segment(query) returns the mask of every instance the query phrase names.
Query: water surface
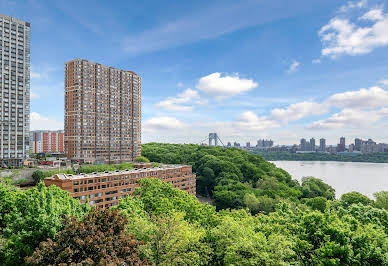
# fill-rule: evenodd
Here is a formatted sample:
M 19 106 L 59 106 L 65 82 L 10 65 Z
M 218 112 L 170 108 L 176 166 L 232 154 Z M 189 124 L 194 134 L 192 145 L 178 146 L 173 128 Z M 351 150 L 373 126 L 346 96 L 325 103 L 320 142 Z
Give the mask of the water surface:
M 301 181 L 302 177 L 307 176 L 313 176 L 321 179 L 326 183 L 332 186 L 336 191 L 336 197 L 339 198 L 342 194 L 353 191 L 357 191 L 373 199 L 373 193 L 384 190 L 388 191 L 388 163 L 372 163 L 350 162 L 343 162 L 307 161 L 273 161 L 274 164 L 290 173 L 293 178 Z

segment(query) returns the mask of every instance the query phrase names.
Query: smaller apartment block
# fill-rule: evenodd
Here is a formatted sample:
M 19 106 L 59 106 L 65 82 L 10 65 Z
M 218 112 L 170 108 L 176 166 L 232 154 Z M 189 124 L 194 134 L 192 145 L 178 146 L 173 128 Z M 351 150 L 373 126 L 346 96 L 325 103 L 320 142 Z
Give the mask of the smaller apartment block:
M 64 131 L 58 130 L 60 131 L 45 131 L 39 130 L 37 131 L 31 131 L 30 134 L 31 152 L 35 154 L 38 153 L 64 153 Z
M 165 182 L 171 183 L 173 187 L 186 191 L 191 194 L 196 195 L 196 176 L 192 171 L 192 167 L 185 165 L 161 165 L 158 167 L 153 167 L 149 164 L 135 164 L 135 169 L 131 170 L 75 175 L 57 174 L 44 180 L 46 186 L 55 185 L 69 192 L 73 198 L 79 199 L 82 203 L 88 200 L 91 205 L 95 205 L 100 208 L 114 206 L 118 204 L 119 199 L 124 198 L 133 193 L 135 189 L 138 185 L 137 180 L 144 178 L 158 178 Z

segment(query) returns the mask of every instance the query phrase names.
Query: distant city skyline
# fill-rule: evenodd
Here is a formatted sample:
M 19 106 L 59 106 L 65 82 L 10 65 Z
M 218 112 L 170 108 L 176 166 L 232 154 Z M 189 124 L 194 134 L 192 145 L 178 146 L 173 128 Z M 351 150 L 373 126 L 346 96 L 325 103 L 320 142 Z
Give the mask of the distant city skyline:
M 34 33 L 31 42 L 31 130 L 44 130 L 63 129 L 64 110 L 57 105 L 63 102 L 63 63 L 74 58 L 82 58 L 123 69 L 134 69 L 143 79 L 143 123 L 142 142 L 198 143 L 210 132 L 217 132 L 224 142 L 252 143 L 259 138 L 272 138 L 278 144 L 297 143 L 302 136 L 327 139 L 327 143 L 335 143 L 338 137 L 372 139 L 378 142 L 387 142 L 388 119 L 388 43 L 385 30 L 388 26 L 388 5 L 384 0 L 361 0 L 347 1 L 323 0 L 269 1 L 197 1 L 185 2 L 173 0 L 168 7 L 156 1 L 133 3 L 129 1 L 117 1 L 112 5 L 106 2 L 84 1 L 53 1 L 45 2 L 21 0 L 16 2 L 1 1 L 1 13 L 29 22 Z M 362 28 L 371 33 L 367 35 L 358 34 Z

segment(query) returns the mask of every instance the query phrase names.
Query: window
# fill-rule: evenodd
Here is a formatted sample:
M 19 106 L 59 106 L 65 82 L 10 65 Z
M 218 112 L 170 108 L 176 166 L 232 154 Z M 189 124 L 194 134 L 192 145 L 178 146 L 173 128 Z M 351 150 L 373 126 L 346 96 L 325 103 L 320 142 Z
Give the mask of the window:
M 74 193 L 78 193 L 79 190 L 78 189 L 74 189 Z
M 78 185 L 80 183 L 78 181 L 74 181 L 73 184 L 74 185 Z

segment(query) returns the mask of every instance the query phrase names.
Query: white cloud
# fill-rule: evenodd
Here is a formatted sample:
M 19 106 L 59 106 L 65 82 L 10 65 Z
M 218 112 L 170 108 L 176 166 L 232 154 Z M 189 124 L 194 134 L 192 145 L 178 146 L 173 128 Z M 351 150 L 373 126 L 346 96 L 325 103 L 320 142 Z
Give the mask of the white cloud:
M 201 99 L 197 91 L 189 88 L 184 91 L 184 92 L 177 95 L 177 97 L 170 97 L 167 99 L 156 104 L 156 106 L 172 111 L 192 111 L 193 107 L 192 105 L 187 105 L 188 103 L 203 104 L 207 103 L 207 101 Z
M 351 9 L 358 8 L 363 8 L 367 7 L 368 1 L 366 0 L 362 0 L 357 2 L 353 1 L 350 1 L 348 2 L 344 5 L 340 7 L 339 12 L 345 13 L 351 10 Z
M 368 111 L 352 109 L 345 109 L 338 113 L 337 113 L 326 119 L 314 122 L 306 127 L 309 129 L 317 129 L 322 130 L 327 129 L 350 128 L 363 128 L 361 127 L 369 126 L 387 116 L 388 112 L 387 108 L 379 110 Z
M 152 132 L 173 130 L 177 130 L 185 128 L 186 126 L 183 122 L 174 117 L 165 116 L 161 116 L 159 117 L 154 117 L 149 119 L 144 122 L 143 123 L 143 130 L 146 132 Z
M 292 73 L 296 72 L 299 68 L 300 66 L 300 62 L 299 62 L 295 60 L 294 60 L 292 64 L 289 67 L 286 72 L 288 73 Z
M 218 72 L 209 75 L 201 78 L 196 86 L 199 90 L 214 96 L 218 98 L 224 98 L 229 97 L 245 92 L 249 91 L 258 86 L 258 83 L 254 82 L 253 80 L 240 78 L 238 75 L 230 76 L 223 76 Z
M 40 95 L 31 91 L 30 94 L 30 99 L 32 100 L 41 98 L 40 97 Z
M 263 130 L 271 128 L 277 127 L 280 125 L 275 121 L 266 117 L 259 117 L 254 113 L 250 111 L 249 111 L 242 113 L 237 119 L 235 123 L 238 126 L 239 130 Z
M 30 74 L 31 79 L 48 79 L 48 74 L 43 72 L 39 72 L 31 71 Z
M 379 83 L 385 86 L 388 86 L 388 79 L 384 80 L 379 81 Z
M 345 54 L 350 55 L 357 55 L 369 53 L 376 48 L 388 45 L 388 14 L 384 13 L 381 8 L 375 8 L 364 14 L 363 16 L 359 17 L 359 20 L 365 20 L 372 25 L 366 26 L 359 26 L 349 20 L 350 19 L 337 17 L 331 19 L 329 23 L 321 28 L 319 35 L 323 44 L 322 55 L 334 58 L 339 55 Z
M 271 115 L 270 117 L 273 119 L 287 123 L 287 122 L 301 119 L 307 116 L 320 115 L 326 113 L 328 110 L 328 106 L 323 104 L 317 103 L 315 102 L 305 101 L 298 103 L 292 104 L 286 108 L 282 109 L 277 108 L 277 109 L 272 110 Z
M 64 128 L 64 126 L 63 122 L 52 118 L 48 118 L 43 116 L 36 112 L 31 112 L 30 117 L 31 130 L 59 130 Z
M 325 102 L 329 105 L 342 108 L 351 108 L 355 109 L 370 108 L 382 107 L 388 105 L 388 91 L 383 89 L 379 87 L 372 87 L 369 89 L 365 89 L 363 88 L 357 91 L 350 91 L 342 93 L 335 94 L 328 98 Z
M 321 62 L 321 60 L 319 59 L 313 59 L 312 62 L 314 64 L 320 64 Z
M 384 17 L 383 10 L 379 8 L 375 9 L 372 9 L 359 18 L 360 20 L 364 20 L 379 21 L 384 19 Z

